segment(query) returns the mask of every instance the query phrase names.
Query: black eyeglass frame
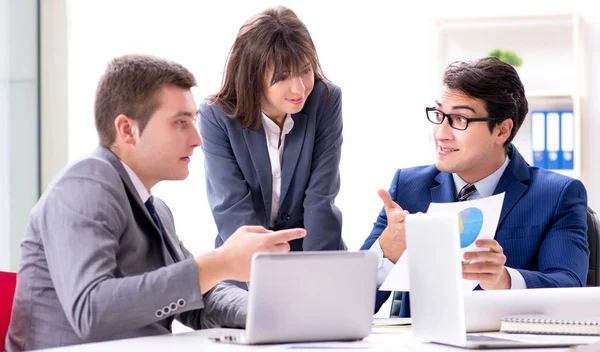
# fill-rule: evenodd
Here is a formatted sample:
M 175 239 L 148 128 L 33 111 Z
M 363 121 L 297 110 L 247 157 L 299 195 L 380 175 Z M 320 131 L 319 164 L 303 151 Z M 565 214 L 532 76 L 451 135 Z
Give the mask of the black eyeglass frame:
M 485 118 L 477 117 L 469 118 L 459 114 L 447 114 L 434 107 L 426 107 L 425 110 L 428 121 L 432 123 L 437 125 L 441 125 L 448 116 L 448 122 L 450 126 L 454 129 L 463 131 L 467 129 L 470 122 L 485 122 L 494 120 L 490 117 Z M 459 117 L 466 121 L 465 127 L 464 129 L 453 126 L 453 121 L 452 116 Z M 429 111 L 434 111 L 439 113 L 443 116 L 442 120 L 438 123 L 437 121 L 432 121 L 429 116 Z

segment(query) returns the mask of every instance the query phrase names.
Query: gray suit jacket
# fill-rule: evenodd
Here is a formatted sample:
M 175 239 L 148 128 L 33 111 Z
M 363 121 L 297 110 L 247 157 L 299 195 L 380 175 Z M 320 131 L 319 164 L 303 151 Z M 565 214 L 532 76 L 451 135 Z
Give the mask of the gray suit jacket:
M 334 203 L 340 187 L 339 165 L 341 157 L 342 135 L 342 101 L 340 88 L 330 83 L 317 81 L 302 110 L 292 116 L 295 125 L 286 137 L 283 155 L 279 212 L 274 230 L 293 228 L 305 228 L 307 232 L 306 238 L 290 241 L 291 251 L 312 250 L 342 250 L 347 249 L 341 237 L 342 225 L 342 214 Z M 230 119 L 216 103 L 204 102 L 199 107 L 201 133 L 205 162 L 206 184 L 208 200 L 219 232 L 214 245 L 219 246 L 241 225 L 259 225 L 269 228 L 272 197 L 272 173 L 265 134 L 262 126 L 255 130 L 243 128 L 238 120 Z
M 170 333 L 173 318 L 193 328 L 221 326 L 244 327 L 247 309 L 247 293 L 230 284 L 220 284 L 202 297 L 199 285 L 199 274 L 191 253 L 186 250 L 176 235 L 171 212 L 161 200 L 155 198 L 155 206 L 167 234 L 166 239 L 174 250 L 178 262 L 174 263 L 162 241 L 160 233 L 141 200 L 121 162 L 109 149 L 99 147 L 93 154 L 67 167 L 43 195 L 32 210 L 26 234 L 21 246 L 21 261 L 12 316 L 6 343 L 8 351 L 36 349 L 124 338 Z

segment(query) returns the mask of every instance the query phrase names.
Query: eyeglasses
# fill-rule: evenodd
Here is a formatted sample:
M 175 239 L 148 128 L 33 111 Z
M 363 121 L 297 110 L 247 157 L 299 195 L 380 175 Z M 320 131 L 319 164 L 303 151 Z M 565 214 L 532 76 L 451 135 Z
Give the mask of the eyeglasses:
M 448 117 L 448 122 L 451 127 L 457 130 L 466 130 L 470 122 L 481 122 L 493 120 L 489 117 L 485 118 L 468 118 L 464 116 L 457 114 L 447 114 L 435 108 L 431 107 L 427 107 L 426 110 L 427 119 L 432 123 L 437 125 L 441 125 L 446 117 Z

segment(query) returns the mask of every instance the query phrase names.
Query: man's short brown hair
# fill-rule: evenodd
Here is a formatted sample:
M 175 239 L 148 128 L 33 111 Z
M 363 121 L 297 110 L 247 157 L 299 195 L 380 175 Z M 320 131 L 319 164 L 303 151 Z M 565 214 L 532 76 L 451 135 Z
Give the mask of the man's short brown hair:
M 101 146 L 109 147 L 114 143 L 116 132 L 114 125 L 115 118 L 121 114 L 125 115 L 139 123 L 141 134 L 152 115 L 159 107 L 160 103 L 159 94 L 164 85 L 174 85 L 185 89 L 189 89 L 197 84 L 192 73 L 180 64 L 168 60 L 146 55 L 127 55 L 113 59 L 109 64 L 99 82 L 96 92 L 94 112 L 96 128 Z

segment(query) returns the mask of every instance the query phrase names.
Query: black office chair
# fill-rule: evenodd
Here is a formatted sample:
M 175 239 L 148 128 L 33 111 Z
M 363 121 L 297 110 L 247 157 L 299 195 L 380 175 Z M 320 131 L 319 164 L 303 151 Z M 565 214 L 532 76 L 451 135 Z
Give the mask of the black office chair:
M 592 209 L 588 207 L 587 212 L 587 221 L 588 229 L 587 234 L 589 251 L 590 251 L 587 281 L 586 285 L 589 287 L 596 286 L 600 286 L 600 259 L 599 255 L 600 251 L 600 222 L 597 214 Z
M 587 233 L 588 245 L 590 253 L 589 260 L 589 266 L 586 285 L 589 287 L 593 287 L 600 286 L 600 221 L 597 214 L 592 209 L 588 207 L 587 212 L 587 221 L 588 229 Z M 390 310 L 390 317 L 396 317 L 399 315 L 402 298 L 402 292 L 394 291 L 392 294 L 392 302 Z

